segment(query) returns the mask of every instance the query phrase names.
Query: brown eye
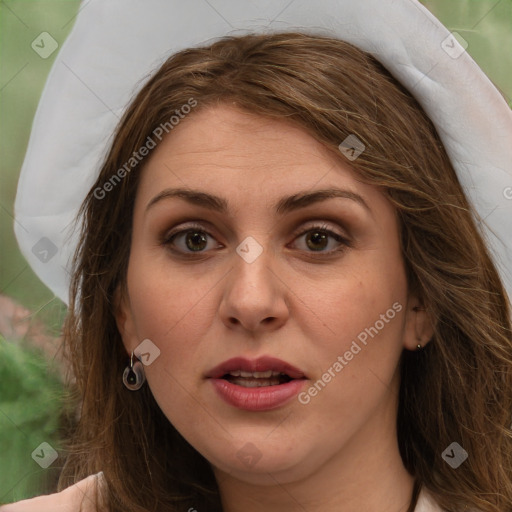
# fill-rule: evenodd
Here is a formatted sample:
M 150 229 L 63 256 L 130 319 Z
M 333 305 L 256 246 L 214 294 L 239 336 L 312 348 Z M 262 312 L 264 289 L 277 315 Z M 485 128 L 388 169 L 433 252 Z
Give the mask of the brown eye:
M 188 249 L 192 251 L 201 251 L 206 247 L 207 243 L 207 236 L 204 236 L 204 233 L 199 231 L 193 230 L 195 231 L 187 231 L 185 234 L 185 243 Z
M 181 255 L 202 254 L 207 253 L 209 249 L 218 248 L 219 245 L 208 246 L 209 239 L 214 240 L 216 239 L 200 225 L 196 226 L 192 225 L 184 229 L 174 231 L 166 235 L 162 241 L 162 245 L 169 246 L 170 250 Z M 332 230 L 326 225 L 312 226 L 295 235 L 295 240 L 304 237 L 305 244 L 298 250 L 311 253 L 318 253 L 321 255 L 329 255 L 341 251 L 350 246 L 350 242 L 343 236 Z
M 310 252 L 329 254 L 343 250 L 350 245 L 349 241 L 344 237 L 328 228 L 327 224 L 319 226 L 312 226 L 298 234 L 297 238 L 303 237 L 305 234 L 305 243 L 306 249 L 300 249 Z M 334 240 L 337 247 L 328 250 L 324 250 L 328 247 L 331 240 Z
M 316 231 L 310 231 L 307 235 L 306 239 L 306 243 L 309 248 L 313 250 L 320 250 L 324 249 L 328 244 L 329 240 L 329 235 L 324 232 Z
M 212 236 L 202 229 L 194 228 L 182 230 L 168 236 L 164 242 L 165 245 L 171 245 L 177 248 L 178 251 L 186 253 L 187 252 L 204 252 L 208 244 L 208 238 Z

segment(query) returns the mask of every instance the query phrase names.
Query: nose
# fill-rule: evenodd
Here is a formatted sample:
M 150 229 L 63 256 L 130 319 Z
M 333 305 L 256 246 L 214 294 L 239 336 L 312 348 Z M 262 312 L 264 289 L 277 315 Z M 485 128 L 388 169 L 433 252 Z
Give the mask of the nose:
M 219 309 L 219 313 L 223 322 L 228 328 L 249 331 L 254 334 L 276 330 L 286 323 L 289 316 L 289 308 L 286 300 L 289 290 L 277 267 L 274 256 L 264 249 L 253 261 L 249 258 L 245 259 L 236 251 L 233 255 L 233 267 L 226 277 L 224 291 Z

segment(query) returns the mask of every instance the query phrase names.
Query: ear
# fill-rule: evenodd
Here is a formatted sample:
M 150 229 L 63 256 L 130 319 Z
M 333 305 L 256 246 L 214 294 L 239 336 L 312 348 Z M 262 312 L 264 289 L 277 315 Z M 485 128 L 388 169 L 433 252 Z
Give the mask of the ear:
M 406 349 L 413 351 L 417 350 L 419 344 L 423 349 L 430 341 L 434 334 L 434 322 L 431 314 L 420 298 L 413 294 L 409 298 L 407 302 L 404 336 L 403 342 Z
M 136 331 L 129 299 L 126 293 L 122 291 L 121 285 L 118 285 L 114 293 L 114 315 L 117 327 L 128 355 L 130 355 L 137 345 Z

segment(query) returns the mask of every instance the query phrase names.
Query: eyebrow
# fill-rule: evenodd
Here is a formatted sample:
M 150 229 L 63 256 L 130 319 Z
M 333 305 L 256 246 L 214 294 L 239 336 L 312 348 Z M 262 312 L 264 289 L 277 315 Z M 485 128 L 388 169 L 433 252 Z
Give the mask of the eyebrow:
M 364 199 L 357 193 L 347 190 L 336 188 L 328 188 L 311 192 L 305 191 L 282 198 L 274 204 L 272 206 L 276 213 L 281 215 L 333 198 L 342 198 L 352 200 L 366 209 L 372 215 L 372 211 Z M 146 212 L 155 205 L 163 200 L 178 197 L 190 203 L 225 215 L 229 210 L 228 202 L 224 198 L 201 191 L 197 190 L 182 188 L 169 188 L 162 191 L 153 198 L 146 207 Z

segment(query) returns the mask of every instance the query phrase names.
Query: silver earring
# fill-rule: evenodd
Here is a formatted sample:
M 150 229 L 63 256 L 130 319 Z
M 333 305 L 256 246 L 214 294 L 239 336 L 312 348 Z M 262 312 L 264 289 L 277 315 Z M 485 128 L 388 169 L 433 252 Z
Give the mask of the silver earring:
M 130 359 L 130 364 L 125 369 L 123 373 L 123 383 L 129 390 L 133 391 L 137 390 L 141 388 L 145 381 L 145 375 L 142 363 L 136 358 L 135 364 L 133 360 L 134 353 L 132 352 Z
M 422 347 L 422 345 L 420 344 L 417 345 L 417 350 L 420 350 Z

